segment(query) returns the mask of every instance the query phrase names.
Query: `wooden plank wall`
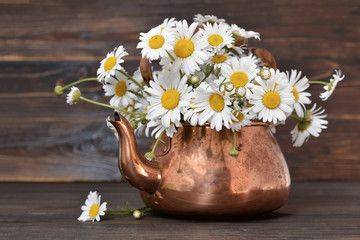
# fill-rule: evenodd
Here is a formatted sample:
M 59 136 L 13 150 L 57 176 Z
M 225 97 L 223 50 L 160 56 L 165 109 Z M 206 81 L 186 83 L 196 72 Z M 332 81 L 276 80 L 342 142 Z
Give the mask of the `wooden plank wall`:
M 47 181 L 118 180 L 120 176 L 117 166 L 116 153 L 117 146 L 115 138 L 105 125 L 105 119 L 112 111 L 83 103 L 71 107 L 66 104 L 64 98 L 55 97 L 52 91 L 56 83 L 65 84 L 80 78 L 95 75 L 99 62 L 108 51 L 121 44 L 125 46 L 130 54 L 125 64 L 130 72 L 136 70 L 139 53 L 135 48 L 139 33 L 159 24 L 167 17 L 191 20 L 193 15 L 197 13 L 216 15 L 247 29 L 261 32 L 261 42 L 252 40 L 249 45 L 267 48 L 272 52 L 282 70 L 297 68 L 313 79 L 327 79 L 335 68 L 341 68 L 347 79 L 341 83 L 329 101 L 323 103 L 318 97 L 322 87 L 316 86 L 311 89 L 314 101 L 325 107 L 328 115 L 329 127 L 317 140 L 313 138 L 301 148 L 292 148 L 289 131 L 293 128 L 293 122 L 278 128 L 277 138 L 287 159 L 293 180 L 360 180 L 360 137 L 360 93 L 360 4 L 358 0 L 319 0 L 315 1 L 293 0 L 232 0 L 228 1 L 202 0 L 176 0 L 172 1 L 158 0 L 134 0 L 65 1 L 49 0 L 37 1 L 33 0 L 15 1 L 11 5 L 0 0 L 0 181 Z M 91 99 L 106 101 L 100 86 L 94 83 L 82 87 L 84 94 Z M 143 152 L 151 141 L 140 139 Z

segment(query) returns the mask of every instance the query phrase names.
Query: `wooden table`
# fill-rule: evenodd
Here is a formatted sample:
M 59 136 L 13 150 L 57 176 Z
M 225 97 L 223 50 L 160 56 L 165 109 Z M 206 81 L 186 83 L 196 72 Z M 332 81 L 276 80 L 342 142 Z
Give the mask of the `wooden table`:
M 124 206 L 128 200 L 130 208 L 142 207 L 142 203 L 137 190 L 124 183 L 0 183 L 0 239 L 143 239 L 360 239 L 360 182 L 298 182 L 293 184 L 290 198 L 285 206 L 271 214 L 245 219 L 231 219 L 224 221 L 217 220 L 175 219 L 156 215 L 153 211 L 139 220 L 135 220 L 130 216 L 104 216 L 100 222 L 78 222 L 77 218 L 81 212 L 80 208 L 90 190 L 99 191 L 102 196 L 102 200 L 108 202 L 108 207 L 114 208 L 120 205 Z

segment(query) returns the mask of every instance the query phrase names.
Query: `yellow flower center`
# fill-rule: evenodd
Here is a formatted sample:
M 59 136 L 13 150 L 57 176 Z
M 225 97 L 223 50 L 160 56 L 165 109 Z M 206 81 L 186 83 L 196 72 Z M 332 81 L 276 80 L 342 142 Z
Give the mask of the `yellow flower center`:
M 219 94 L 218 93 L 214 93 L 210 96 L 209 100 L 210 106 L 213 110 L 217 112 L 221 112 L 224 108 L 225 104 L 224 98 Z
M 244 114 L 240 112 L 236 111 L 233 113 L 233 114 L 238 121 L 233 121 L 237 123 L 238 123 L 242 121 L 244 118 Z
M 215 55 L 212 59 L 213 62 L 216 63 L 221 63 L 225 62 L 227 58 L 226 56 L 222 54 L 217 54 L 219 55 Z
M 194 50 L 194 45 L 192 41 L 188 39 L 180 39 L 175 45 L 174 50 L 176 55 L 181 58 L 186 58 L 192 55 L 192 54 Z
M 134 105 L 130 104 L 128 106 L 124 108 L 124 110 L 129 111 L 133 111 L 134 109 Z
M 114 69 L 112 68 L 116 65 L 117 59 L 116 57 L 109 57 L 105 62 L 104 67 L 105 71 L 110 71 L 108 70 Z
M 115 94 L 120 97 L 124 95 L 125 95 L 125 94 L 127 90 L 126 82 L 124 81 L 119 81 L 115 86 Z
M 248 80 L 248 76 L 243 72 L 237 72 L 233 73 L 230 77 L 230 81 L 234 84 L 234 88 L 239 87 L 243 87 L 247 84 Z
M 217 46 L 221 44 L 223 41 L 223 40 L 222 36 L 218 35 L 219 34 L 216 34 L 209 36 L 208 39 L 209 44 L 213 46 Z
M 161 35 L 156 35 L 152 37 L 151 37 L 149 41 L 149 47 L 153 49 L 157 49 L 163 46 L 163 45 L 165 41 L 164 37 Z
M 299 94 L 295 87 L 294 86 L 292 91 L 291 91 L 293 94 L 295 98 L 295 102 L 297 102 L 299 98 Z
M 263 97 L 263 103 L 265 106 L 266 107 L 270 109 L 273 109 L 279 106 L 280 104 L 280 96 L 277 92 L 271 91 L 270 91 L 266 93 L 265 94 Z
M 169 89 L 164 92 L 161 98 L 161 102 L 163 107 L 169 110 L 176 108 L 178 106 L 180 98 L 180 94 L 174 89 Z
M 97 204 L 93 204 L 90 208 L 89 212 L 89 216 L 90 218 L 94 218 L 98 215 L 99 211 L 99 205 Z

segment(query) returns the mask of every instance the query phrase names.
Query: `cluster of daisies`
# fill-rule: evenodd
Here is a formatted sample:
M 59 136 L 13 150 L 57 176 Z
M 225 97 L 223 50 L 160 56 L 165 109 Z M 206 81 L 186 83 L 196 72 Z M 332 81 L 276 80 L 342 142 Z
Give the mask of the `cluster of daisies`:
M 123 57 L 128 54 L 123 46 L 117 47 L 102 60 L 95 79 L 102 83 L 106 96 L 111 96 L 110 106 L 127 118 L 137 134 L 151 135 L 159 139 L 163 133 L 171 138 L 184 123 L 199 126 L 206 124 L 220 132 L 223 128 L 231 129 L 234 133 L 254 122 L 268 122 L 273 130 L 276 125 L 284 123 L 287 118 L 296 120 L 296 125 L 291 132 L 294 147 L 300 147 L 311 135 L 317 137 L 321 131 L 327 127 L 324 111 L 314 105 L 308 109 L 307 105 L 311 104 L 310 94 L 307 90 L 311 84 L 324 84 L 324 91 L 320 96 L 325 102 L 333 92 L 339 81 L 345 79 L 340 70 L 336 70 L 329 82 L 315 81 L 309 81 L 300 71 L 294 70 L 283 72 L 270 66 L 265 61 L 249 51 L 247 44 L 249 38 L 260 40 L 260 34 L 253 31 L 247 31 L 234 24 L 228 24 L 225 20 L 209 15 L 199 15 L 194 16 L 194 23 L 189 23 L 185 20 L 177 21 L 173 18 L 164 20 L 162 24 L 151 29 L 146 33 L 140 33 L 140 41 L 136 47 L 141 50 L 142 58 L 146 58 L 150 63 L 157 62 L 162 68 L 157 71 L 138 69 L 134 74 L 129 74 L 123 67 Z M 91 101 L 82 96 L 78 88 L 73 87 L 66 100 L 70 105 L 80 100 Z

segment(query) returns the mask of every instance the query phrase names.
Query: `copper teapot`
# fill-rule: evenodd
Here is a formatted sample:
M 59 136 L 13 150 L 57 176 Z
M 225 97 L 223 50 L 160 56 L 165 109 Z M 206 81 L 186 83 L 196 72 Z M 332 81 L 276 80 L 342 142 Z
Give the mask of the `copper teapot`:
M 239 153 L 238 157 L 232 157 L 227 153 L 233 146 L 233 131 L 226 129 L 217 131 L 209 126 L 192 126 L 188 125 L 178 128 L 173 138 L 163 137 L 163 143 L 159 143 L 156 151 L 157 161 L 150 162 L 144 158 L 138 149 L 132 127 L 123 116 L 117 115 L 117 121 L 111 121 L 119 135 L 119 167 L 123 177 L 132 185 L 140 190 L 144 203 L 156 211 L 178 215 L 210 215 L 215 216 L 238 215 L 245 215 L 269 212 L 279 208 L 286 202 L 290 189 L 290 176 L 286 162 L 278 144 L 266 123 L 254 123 L 250 126 L 243 127 L 236 137 Z

